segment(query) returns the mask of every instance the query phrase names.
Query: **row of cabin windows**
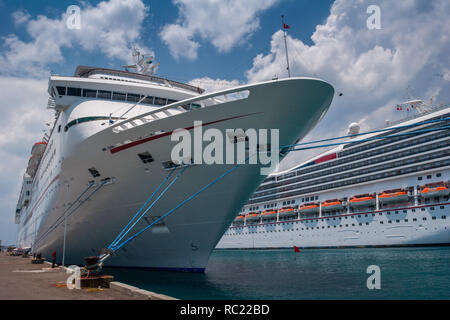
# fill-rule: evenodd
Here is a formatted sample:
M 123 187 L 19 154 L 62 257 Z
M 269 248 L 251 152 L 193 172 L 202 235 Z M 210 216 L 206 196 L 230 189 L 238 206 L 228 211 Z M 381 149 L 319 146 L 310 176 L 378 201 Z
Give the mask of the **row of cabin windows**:
M 437 173 L 436 176 L 438 178 L 442 176 L 442 175 L 441 173 Z M 432 175 L 427 175 L 426 177 L 427 179 L 431 179 L 432 177 Z M 418 179 L 419 181 L 423 180 L 422 176 L 419 176 Z
M 178 100 L 169 99 L 165 98 L 148 96 L 146 98 L 144 95 L 129 93 L 117 92 L 102 90 L 83 89 L 79 88 L 57 86 L 56 88 L 60 96 L 71 96 L 102 99 L 120 101 L 137 102 L 144 98 L 144 99 L 141 103 L 145 104 L 158 105 L 162 106 L 176 102 Z
M 321 218 L 317 220 L 321 222 L 330 221 L 338 221 L 339 224 L 330 225 L 335 227 L 344 225 L 347 227 L 351 224 L 343 224 L 341 217 L 333 218 Z M 296 222 L 290 222 L 291 225 L 302 223 L 307 224 L 313 224 L 317 222 L 307 220 L 306 221 Z M 394 221 L 398 223 L 401 222 L 401 219 L 393 219 L 389 218 L 388 223 L 392 223 Z M 273 232 L 289 231 L 293 231 L 293 229 L 285 229 L 283 230 L 273 230 L 268 232 Z M 259 226 L 253 226 L 247 226 L 248 230 L 257 228 Z M 236 228 L 236 231 L 241 231 L 245 230 L 245 227 Z M 231 233 L 229 230 L 228 235 L 239 234 L 247 234 L 245 233 Z M 367 225 L 372 222 L 376 222 L 378 220 L 373 220 L 364 223 Z M 447 216 L 442 214 L 441 219 L 445 220 Z M 431 217 L 432 220 L 436 220 L 437 216 L 435 215 Z M 445 210 L 445 206 L 440 206 L 440 210 Z M 427 221 L 427 217 L 422 217 L 422 221 Z M 305 228 L 305 230 L 313 229 L 315 228 L 310 226 L 309 228 Z M 405 222 L 410 222 L 407 218 L 402 220 Z M 384 221 L 380 220 L 379 223 L 384 225 Z M 417 218 L 413 218 L 412 221 L 415 222 L 417 221 Z M 349 219 L 349 217 L 345 215 L 344 219 Z M 435 210 L 435 207 L 430 207 L 431 210 Z M 364 222 L 357 223 L 361 226 Z M 407 210 L 403 210 L 403 213 L 407 213 Z M 415 209 L 412 209 L 412 213 L 416 211 Z M 354 216 L 350 218 L 356 219 L 356 216 Z M 380 212 L 379 215 L 381 216 L 384 214 Z M 421 211 L 426 211 L 423 207 Z M 390 212 L 387 212 L 387 215 L 390 215 Z M 368 217 L 367 213 L 364 217 Z M 375 213 L 370 215 L 375 216 Z M 355 223 L 350 225 L 355 226 Z M 362 217 L 359 214 L 358 217 Z M 263 231 L 259 233 L 265 233 Z M 304 230 L 302 227 L 301 230 Z M 398 212 L 394 212 L 397 214 Z M 322 225 L 322 229 L 324 228 Z M 296 229 L 297 231 L 300 229 Z M 320 228 L 316 227 L 318 229 Z
M 421 164 L 387 172 L 364 176 L 365 177 L 360 177 L 327 184 L 315 187 L 299 189 L 288 193 L 282 194 L 277 194 L 269 196 L 256 199 L 253 195 L 247 203 L 248 204 L 252 204 L 263 201 L 270 201 L 290 197 L 296 196 L 304 194 L 313 193 L 321 191 L 345 186 L 377 180 L 417 172 L 439 168 L 450 165 L 450 159 L 445 159 L 425 164 Z
M 307 202 L 311 201 L 318 200 L 318 196 L 311 196 L 313 197 L 308 197 L 302 198 L 302 202 Z
M 254 233 L 259 233 L 282 232 L 286 232 L 304 230 L 309 230 L 330 228 L 333 227 L 333 228 L 342 227 L 350 227 L 350 225 L 355 228 L 356 224 L 354 223 L 350 224 L 342 224 L 334 225 L 320 226 L 312 227 L 284 229 L 283 230 L 277 229 L 279 230 L 271 230 L 261 231 L 255 230 L 247 232 L 240 232 L 228 233 L 224 234 L 227 236 L 236 235 L 244 235 Z M 447 215 L 443 215 L 442 214 L 441 219 L 446 220 Z M 427 221 L 427 217 L 423 217 L 421 221 Z M 402 222 L 399 218 L 394 222 L 398 223 Z M 403 219 L 403 222 L 408 222 L 410 221 L 407 219 Z M 432 216 L 432 220 L 436 220 L 436 216 Z M 415 222 L 417 221 L 417 218 L 413 218 L 412 221 Z M 365 225 L 369 225 L 371 223 L 369 222 L 365 222 Z M 393 221 L 394 220 L 388 220 L 388 223 L 392 223 Z M 358 223 L 359 227 L 363 225 L 363 223 Z M 384 221 L 379 221 L 380 224 L 384 224 Z M 237 231 L 241 231 L 243 229 L 241 229 Z
M 334 167 L 342 164 L 355 162 L 356 160 L 367 159 L 365 162 L 362 161 L 357 164 L 364 165 L 375 163 L 375 161 L 384 161 L 399 157 L 401 156 L 389 155 L 384 159 L 383 157 L 373 158 L 373 156 L 397 150 L 402 148 L 409 147 L 426 142 L 441 139 L 450 136 L 450 130 L 444 130 L 439 132 L 400 143 L 391 145 L 384 148 L 363 153 L 350 157 L 335 160 L 310 168 L 298 170 L 294 172 L 277 177 L 276 181 L 284 180 L 296 175 L 301 177 L 287 181 L 269 184 L 261 187 L 256 191 L 265 190 L 274 187 L 305 180 L 305 177 L 300 175 L 324 169 L 330 167 Z M 437 143 L 410 149 L 404 151 L 405 153 L 398 153 L 402 156 L 419 153 L 443 147 L 448 145 L 448 141 L 442 141 Z M 336 171 L 348 170 L 348 167 L 331 169 L 331 171 Z M 330 170 L 323 173 L 318 173 L 322 175 L 329 174 Z M 274 177 L 271 177 L 272 181 L 275 182 Z M 392 143 L 391 139 L 388 143 Z M 267 182 L 270 180 L 266 180 L 263 182 Z M 356 164 L 352 164 L 354 167 Z
M 287 200 L 289 201 L 285 201 L 283 202 L 283 206 L 286 205 L 295 204 L 296 201 L 294 200 Z
M 300 186 L 304 187 L 343 179 L 347 178 L 380 171 L 394 168 L 415 163 L 426 161 L 443 157 L 450 156 L 450 148 L 445 150 L 437 151 L 433 153 L 418 156 L 414 158 L 405 159 L 394 162 L 389 163 L 385 163 L 381 165 L 375 166 L 340 174 L 335 175 L 306 182 L 305 181 L 292 185 L 281 188 L 273 189 L 269 191 L 261 192 L 255 192 L 254 196 L 257 197 L 265 195 L 273 194 L 279 192 L 287 191 L 296 188 Z
M 430 151 L 449 146 L 449 140 L 445 140 L 443 141 L 429 144 L 419 147 L 409 149 L 393 154 L 372 158 L 366 158 L 366 160 L 351 163 L 343 167 L 335 168 L 313 174 L 308 175 L 299 177 L 295 179 L 267 186 L 263 186 L 259 188 L 255 193 L 261 192 L 261 191 L 269 189 L 276 188 L 281 186 L 311 179 L 340 172 L 365 166 L 371 165 L 405 157 L 416 154 L 421 154 Z M 446 132 L 445 134 L 450 135 L 450 132 Z M 408 159 L 403 160 L 408 162 Z

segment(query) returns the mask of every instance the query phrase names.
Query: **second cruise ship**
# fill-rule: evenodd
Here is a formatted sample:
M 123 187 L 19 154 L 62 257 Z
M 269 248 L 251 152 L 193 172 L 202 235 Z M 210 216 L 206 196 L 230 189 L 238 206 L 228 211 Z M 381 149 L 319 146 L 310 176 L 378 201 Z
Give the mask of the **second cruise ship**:
M 400 122 L 388 124 L 386 128 L 358 138 L 359 126 L 355 123 L 349 127 L 350 140 L 307 161 L 289 170 L 268 176 L 248 201 L 218 244 L 217 249 L 286 248 L 295 246 L 306 248 L 371 246 L 436 245 L 450 244 L 450 204 L 449 200 L 450 158 L 450 106 L 428 107 L 420 100 L 413 100 L 404 103 L 402 108 L 420 111 Z

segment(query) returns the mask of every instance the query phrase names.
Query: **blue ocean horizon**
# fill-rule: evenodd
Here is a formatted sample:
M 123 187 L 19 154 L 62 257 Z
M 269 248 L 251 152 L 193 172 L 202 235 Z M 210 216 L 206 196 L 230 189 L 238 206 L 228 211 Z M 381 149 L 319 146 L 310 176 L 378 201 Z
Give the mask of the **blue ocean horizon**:
M 299 300 L 322 299 L 443 299 L 450 299 L 450 247 L 405 247 L 401 248 L 358 248 L 336 249 L 302 249 L 298 254 L 291 249 L 257 250 L 214 250 L 204 273 L 190 273 L 163 271 L 152 271 L 137 269 L 105 268 L 105 272 L 115 275 L 115 280 L 154 292 L 165 294 L 180 299 L 206 300 L 237 299 Z M 367 286 L 367 279 L 372 275 L 366 271 L 370 265 L 379 266 L 381 273 L 381 288 L 369 290 Z

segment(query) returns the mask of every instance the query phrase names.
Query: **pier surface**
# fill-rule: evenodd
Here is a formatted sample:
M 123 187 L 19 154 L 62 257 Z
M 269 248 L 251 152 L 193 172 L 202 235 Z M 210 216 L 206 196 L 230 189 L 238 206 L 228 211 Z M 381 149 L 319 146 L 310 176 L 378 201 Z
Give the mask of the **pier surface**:
M 46 263 L 42 264 L 31 264 L 31 259 L 18 256 L 7 256 L 5 252 L 0 252 L 0 300 L 150 300 L 174 300 L 173 298 L 163 295 L 147 291 L 118 282 L 111 282 L 110 288 L 86 288 L 69 290 L 65 285 L 66 281 L 70 274 L 67 274 L 65 269 L 58 267 L 52 269 L 50 265 Z

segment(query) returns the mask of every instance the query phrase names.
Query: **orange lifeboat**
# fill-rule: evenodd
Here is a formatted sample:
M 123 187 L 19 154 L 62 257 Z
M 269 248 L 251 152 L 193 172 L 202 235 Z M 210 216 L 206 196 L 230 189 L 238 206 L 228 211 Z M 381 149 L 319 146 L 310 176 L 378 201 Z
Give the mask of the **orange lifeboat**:
M 266 210 L 261 213 L 261 216 L 264 221 L 265 220 L 269 219 L 276 218 L 277 214 L 277 211 L 275 210 Z
M 437 197 L 448 196 L 450 192 L 448 187 L 446 187 L 442 185 L 438 186 L 432 187 L 426 187 L 421 190 L 421 196 L 425 198 Z
M 322 210 L 329 211 L 336 210 L 340 210 L 344 208 L 344 206 L 341 200 L 335 199 L 331 199 L 333 200 L 327 200 L 321 203 Z
M 291 207 L 282 207 L 278 212 L 280 217 L 284 217 L 293 216 L 297 214 L 295 208 Z
M 299 209 L 300 213 L 315 213 L 319 212 L 319 205 L 317 204 L 309 203 L 311 204 L 307 204 L 301 205 Z
M 351 198 L 349 202 L 351 207 L 360 207 L 375 206 L 376 202 L 376 198 L 374 196 L 368 195 L 358 195 L 360 196 L 355 196 Z
M 244 215 L 238 215 L 234 220 L 234 222 L 244 222 Z
M 258 221 L 260 217 L 261 216 L 257 213 L 253 212 L 249 213 L 245 216 L 245 218 L 247 222 L 251 222 Z
M 384 204 L 400 202 L 406 202 L 410 199 L 406 191 L 400 190 L 392 190 L 390 191 L 385 191 L 378 196 L 380 203 Z
M 37 142 L 33 145 L 31 153 L 33 155 L 42 156 L 42 155 L 44 152 L 47 145 L 47 142 L 43 141 L 41 142 Z

